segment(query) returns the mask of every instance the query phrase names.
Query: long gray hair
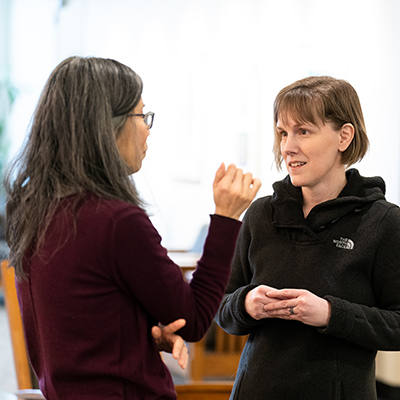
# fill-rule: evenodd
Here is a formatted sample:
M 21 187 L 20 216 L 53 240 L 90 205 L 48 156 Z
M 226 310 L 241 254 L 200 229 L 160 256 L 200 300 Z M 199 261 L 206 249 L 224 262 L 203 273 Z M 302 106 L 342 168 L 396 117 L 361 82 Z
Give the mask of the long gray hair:
M 59 64 L 51 74 L 43 90 L 34 114 L 28 138 L 18 157 L 11 164 L 7 172 L 4 183 L 8 195 L 6 209 L 6 236 L 10 251 L 11 264 L 15 267 L 17 277 L 24 278 L 25 274 L 22 267 L 23 256 L 28 249 L 39 249 L 46 229 L 60 200 L 70 194 L 77 194 L 77 199 L 81 198 L 87 190 L 102 198 L 119 199 L 142 207 L 135 185 L 129 175 L 129 169 L 119 153 L 116 144 L 116 139 L 127 119 L 127 115 L 140 101 L 143 86 L 140 77 L 128 67 L 114 60 L 98 58 L 70 57 Z

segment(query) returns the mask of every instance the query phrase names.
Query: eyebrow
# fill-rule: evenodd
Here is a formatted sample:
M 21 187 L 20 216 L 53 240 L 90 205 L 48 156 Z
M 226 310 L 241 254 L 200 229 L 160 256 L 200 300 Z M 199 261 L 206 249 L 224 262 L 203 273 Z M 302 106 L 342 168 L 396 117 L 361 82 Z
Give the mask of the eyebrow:
M 293 127 L 298 128 L 304 126 L 318 126 L 310 121 L 293 121 L 294 123 Z M 282 122 L 283 125 L 286 125 L 284 124 L 286 123 Z
M 293 126 L 297 129 L 304 127 L 310 127 L 315 126 L 314 124 L 310 123 L 300 123 L 302 124 L 297 124 Z
M 297 123 L 293 125 L 293 128 L 296 130 L 303 128 L 311 128 L 315 127 L 319 128 L 316 125 L 310 122 L 305 122 L 299 124 Z M 281 132 L 282 131 L 286 131 L 286 127 L 284 126 L 282 127 L 277 125 L 276 127 L 277 131 Z

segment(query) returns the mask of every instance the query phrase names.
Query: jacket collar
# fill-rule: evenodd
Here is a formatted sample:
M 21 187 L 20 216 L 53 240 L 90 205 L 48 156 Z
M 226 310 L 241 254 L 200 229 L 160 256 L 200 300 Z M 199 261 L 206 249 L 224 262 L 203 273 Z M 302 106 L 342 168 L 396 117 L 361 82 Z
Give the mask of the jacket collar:
M 284 228 L 300 229 L 312 237 L 315 237 L 316 233 L 334 223 L 344 216 L 359 210 L 365 205 L 381 199 L 385 199 L 385 184 L 382 178 L 378 177 L 374 177 L 370 178 L 362 177 L 356 169 L 350 169 L 346 172 L 347 184 L 337 198 L 317 205 L 311 211 L 305 220 L 302 207 L 302 195 L 301 188 L 293 186 L 289 176 L 273 184 L 274 192 L 271 200 L 272 214 L 272 224 L 277 227 Z

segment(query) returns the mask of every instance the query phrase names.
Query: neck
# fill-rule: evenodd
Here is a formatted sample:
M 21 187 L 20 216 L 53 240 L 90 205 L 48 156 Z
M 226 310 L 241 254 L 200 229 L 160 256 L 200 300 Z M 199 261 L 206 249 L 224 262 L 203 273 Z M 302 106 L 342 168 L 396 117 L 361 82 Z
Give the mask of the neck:
M 333 182 L 316 187 L 302 187 L 303 203 L 303 209 L 304 217 L 306 218 L 312 209 L 317 205 L 324 202 L 337 198 L 340 193 L 343 189 L 347 183 L 346 175 L 344 169 L 342 174 Z

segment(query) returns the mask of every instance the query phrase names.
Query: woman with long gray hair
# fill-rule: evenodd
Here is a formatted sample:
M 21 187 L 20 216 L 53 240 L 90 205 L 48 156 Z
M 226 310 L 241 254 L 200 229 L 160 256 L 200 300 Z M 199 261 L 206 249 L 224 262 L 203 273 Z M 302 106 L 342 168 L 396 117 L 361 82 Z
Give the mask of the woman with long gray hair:
M 69 399 L 175 399 L 176 395 L 171 377 L 159 354 L 159 350 L 172 350 L 182 366 L 187 362 L 187 354 L 182 340 L 197 341 L 205 334 L 216 312 L 229 276 L 231 259 L 240 225 L 238 218 L 251 202 L 260 187 L 260 181 L 231 165 L 227 168 L 222 164 L 216 174 L 213 186 L 216 213 L 212 215 L 203 255 L 190 283 L 185 282 L 178 266 L 170 260 L 158 234 L 147 216 L 130 175 L 140 169 L 147 150 L 147 140 L 155 113 L 143 111 L 142 82 L 139 76 L 127 66 L 111 59 L 71 57 L 60 63 L 51 74 L 45 86 L 36 109 L 27 142 L 9 170 L 5 183 L 8 192 L 6 232 L 11 262 L 16 272 L 18 293 L 30 360 L 43 394 L 48 400 Z M 173 332 L 179 329 L 179 336 Z

